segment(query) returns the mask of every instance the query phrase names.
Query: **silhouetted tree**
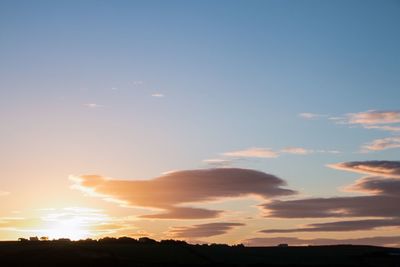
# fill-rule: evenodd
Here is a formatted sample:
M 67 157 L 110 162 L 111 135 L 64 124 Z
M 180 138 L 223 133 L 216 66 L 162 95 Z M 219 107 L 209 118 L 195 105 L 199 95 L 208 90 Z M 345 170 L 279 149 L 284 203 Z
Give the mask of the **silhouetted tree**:
M 151 244 L 156 244 L 157 242 L 156 240 L 146 237 L 142 237 L 138 239 L 139 244 L 140 243 Z
M 167 245 L 171 245 L 184 246 L 189 244 L 187 242 L 182 240 L 177 240 L 170 239 L 166 240 L 162 240 L 161 239 L 160 244 Z
M 138 240 L 130 237 L 124 236 L 125 237 L 120 237 L 118 238 L 118 242 L 127 243 L 138 243 Z

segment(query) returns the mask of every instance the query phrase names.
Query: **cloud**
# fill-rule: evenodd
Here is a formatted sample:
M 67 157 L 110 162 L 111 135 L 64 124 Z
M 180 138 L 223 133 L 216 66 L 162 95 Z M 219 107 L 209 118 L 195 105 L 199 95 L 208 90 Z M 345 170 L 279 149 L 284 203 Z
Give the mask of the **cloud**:
M 283 149 L 282 148 L 281 152 L 285 153 L 301 155 L 306 155 L 314 152 L 312 150 L 308 150 L 304 148 L 300 147 L 287 147 Z
M 371 125 L 378 124 L 387 124 L 400 123 L 400 111 L 384 111 L 370 110 L 365 112 L 353 113 L 347 114 L 347 117 L 348 123 L 353 124 Z
M 259 148 L 253 147 L 255 148 L 250 148 L 243 150 L 234 151 L 230 152 L 226 152 L 221 155 L 229 157 L 250 158 L 275 158 L 279 156 L 279 153 L 272 150 L 268 148 Z
M 335 168 L 349 171 L 381 175 L 379 176 L 370 176 L 361 178 L 351 185 L 346 187 L 345 190 L 362 193 L 368 195 L 344 197 L 316 198 L 309 198 L 285 201 L 275 200 L 265 204 L 261 205 L 267 212 L 266 217 L 291 218 L 331 218 L 380 217 L 375 219 L 370 218 L 350 221 L 339 221 L 335 222 L 310 224 L 300 228 L 263 230 L 264 233 L 281 233 L 304 232 L 337 231 L 365 230 L 388 226 L 400 226 L 400 188 L 400 162 L 396 161 L 366 161 L 362 162 L 347 162 L 330 165 Z
M 284 201 L 277 200 L 260 206 L 268 211 L 267 217 L 290 218 L 318 218 L 341 217 L 395 217 L 400 216 L 400 206 L 396 203 L 400 202 L 400 196 L 373 195 L 371 196 L 339 197 L 323 198 L 312 198 L 296 200 Z
M 141 217 L 143 218 L 156 219 L 193 219 L 214 218 L 219 217 L 219 215 L 224 211 L 218 210 L 211 210 L 199 208 L 183 207 L 168 207 L 167 211 L 163 213 L 159 214 L 142 215 Z
M 41 223 L 40 219 L 29 218 L 19 217 L 0 217 L 0 230 L 15 230 L 22 229 L 30 227 L 39 226 Z
M 358 180 L 353 184 L 349 186 L 345 187 L 346 191 L 350 191 L 367 193 L 375 195 L 399 196 L 400 196 L 400 180 L 397 178 L 392 178 L 378 177 L 370 176 L 368 177 L 364 177 Z
M 334 164 L 327 165 L 330 167 L 336 169 L 343 170 L 360 173 L 375 175 L 383 176 L 396 177 L 400 178 L 400 161 L 355 161 L 353 162 L 345 162 Z
M 364 125 L 363 127 L 367 129 L 376 129 L 386 131 L 398 132 L 400 131 L 400 127 L 398 126 L 379 125 Z
M 359 220 L 343 221 L 339 221 L 324 223 L 317 223 L 309 224 L 304 227 L 300 228 L 288 229 L 270 229 L 262 230 L 259 232 L 266 233 L 286 233 L 309 232 L 326 232 L 349 231 L 368 230 L 372 230 L 376 228 L 384 227 L 388 227 L 395 226 L 400 227 L 400 218 L 395 218 L 393 219 L 373 219 Z
M 376 236 L 372 237 L 361 238 L 345 239 L 330 239 L 326 238 L 310 239 L 302 239 L 294 237 L 283 237 L 261 238 L 253 238 L 242 241 L 246 246 L 275 246 L 282 243 L 286 243 L 290 245 L 317 245 L 315 246 L 326 245 L 351 244 L 356 245 L 364 245 L 387 246 L 400 246 L 400 236 Z
M 154 93 L 150 95 L 153 97 L 159 98 L 163 98 L 165 95 L 161 93 Z
M 5 191 L 1 191 L 0 189 L 0 198 L 2 196 L 6 196 L 10 194 L 10 192 Z
M 75 182 L 75 188 L 85 191 L 104 198 L 109 198 L 131 206 L 137 206 L 162 210 L 161 213 L 141 216 L 147 218 L 170 219 L 189 219 L 212 218 L 217 217 L 223 211 L 215 210 L 211 210 L 186 206 L 189 204 L 219 200 L 230 197 L 241 197 L 251 195 L 256 195 L 265 199 L 280 196 L 291 195 L 296 193 L 295 191 L 283 188 L 286 184 L 283 180 L 273 175 L 249 169 L 231 168 L 217 168 L 215 169 L 187 170 L 183 171 L 170 172 L 150 180 L 121 180 L 108 178 L 97 175 L 89 175 L 75 176 L 70 178 Z
M 176 238 L 200 238 L 213 236 L 225 234 L 234 228 L 240 226 L 246 225 L 242 223 L 233 223 L 217 222 L 219 223 L 214 223 L 200 224 L 187 227 L 173 227 L 168 233 Z
M 231 159 L 224 159 L 218 158 L 215 158 L 211 159 L 207 159 L 203 160 L 203 162 L 209 165 L 217 167 L 225 167 L 230 165 L 232 161 Z
M 302 113 L 298 114 L 298 116 L 304 119 L 314 119 L 326 116 L 326 115 L 311 113 Z
M 88 108 L 100 108 L 105 107 L 104 105 L 100 105 L 95 103 L 88 103 L 83 105 Z
M 396 148 L 400 148 L 400 136 L 396 136 L 394 137 L 390 137 L 381 139 L 377 139 L 368 144 L 366 144 L 362 147 L 363 151 L 367 152 L 368 151 L 378 151 L 383 150 Z
M 400 131 L 400 125 L 396 125 L 400 123 L 400 111 L 397 110 L 389 111 L 367 110 L 369 111 L 354 113 L 348 113 L 341 117 L 334 117 L 328 118 L 335 121 L 337 123 L 342 124 L 355 125 L 359 125 L 367 129 L 376 129 L 380 130 L 397 132 Z
M 378 216 L 391 217 L 400 216 L 400 208 L 396 204 L 400 199 L 400 178 L 400 161 L 365 161 L 361 162 L 346 162 L 329 165 L 331 167 L 338 169 L 356 172 L 385 176 L 386 177 L 365 177 L 358 180 L 355 184 L 351 185 L 346 188 L 348 190 L 371 194 L 367 196 L 341 197 L 300 199 L 300 200 L 281 201 L 277 200 L 263 205 L 269 212 L 269 216 L 275 217 L 294 218 L 342 217 L 371 216 Z
M 144 84 L 144 81 L 138 80 L 137 81 L 133 81 L 132 84 L 135 86 L 139 86 Z
M 275 151 L 269 148 L 252 147 L 247 149 L 241 150 L 222 153 L 221 155 L 230 158 L 229 161 L 233 161 L 231 158 L 241 159 L 242 158 L 277 158 L 283 154 L 306 155 L 314 153 L 333 153 L 335 154 L 340 152 L 336 150 L 316 150 L 308 149 L 301 147 L 285 147 L 279 151 Z

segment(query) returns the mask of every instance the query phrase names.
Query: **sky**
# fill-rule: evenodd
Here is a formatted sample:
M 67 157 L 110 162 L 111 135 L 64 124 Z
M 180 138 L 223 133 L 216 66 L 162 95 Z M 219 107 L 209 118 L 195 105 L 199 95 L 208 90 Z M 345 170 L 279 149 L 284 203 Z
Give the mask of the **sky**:
M 18 1 L 1 0 L 0 5 L 0 187 L 0 240 L 14 240 L 20 237 L 39 236 L 77 239 L 110 236 L 150 237 L 156 239 L 183 239 L 193 243 L 221 243 L 263 246 L 285 243 L 296 245 L 348 243 L 400 246 L 400 210 L 397 204 L 400 196 L 400 33 L 400 1 L 305 1 L 222 1 Z

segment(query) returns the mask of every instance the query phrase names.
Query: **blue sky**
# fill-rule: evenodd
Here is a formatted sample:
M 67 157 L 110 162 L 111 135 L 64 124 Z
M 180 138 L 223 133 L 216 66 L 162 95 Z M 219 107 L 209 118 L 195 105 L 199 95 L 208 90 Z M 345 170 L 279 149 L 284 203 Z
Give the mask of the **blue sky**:
M 0 190 L 10 192 L 6 199 L 10 204 L 2 216 L 19 208 L 20 196 L 25 195 L 38 206 L 45 205 L 58 195 L 62 195 L 62 203 L 70 202 L 74 205 L 97 206 L 96 200 L 84 198 L 76 191 L 71 192 L 68 175 L 97 174 L 124 179 L 151 179 L 166 171 L 207 168 L 206 159 L 232 159 L 221 154 L 255 148 L 271 149 L 280 155 L 276 158 L 243 157 L 229 162 L 229 166 L 254 169 L 279 176 L 293 188 L 307 195 L 324 196 L 343 194 L 338 188 L 352 183 L 360 175 L 331 169 L 325 165 L 341 162 L 375 160 L 399 160 L 399 148 L 383 149 L 360 153 L 360 147 L 374 140 L 398 136 L 398 132 L 365 128 L 363 124 L 349 123 L 349 115 L 374 110 L 378 112 L 393 111 L 398 113 L 400 94 L 400 36 L 398 32 L 400 5 L 398 1 L 1 1 L 0 6 L 0 112 L 1 124 L 0 153 L 2 182 Z M 279 152 L 286 147 L 303 148 L 310 152 L 302 155 Z M 21 188 L 21 183 L 30 187 L 32 183 L 39 188 L 37 193 Z M 298 115 L 305 112 L 319 115 L 311 120 Z M 43 196 L 46 187 L 55 193 Z M 396 120 L 388 124 L 398 126 Z M 340 123 L 333 117 L 341 117 Z

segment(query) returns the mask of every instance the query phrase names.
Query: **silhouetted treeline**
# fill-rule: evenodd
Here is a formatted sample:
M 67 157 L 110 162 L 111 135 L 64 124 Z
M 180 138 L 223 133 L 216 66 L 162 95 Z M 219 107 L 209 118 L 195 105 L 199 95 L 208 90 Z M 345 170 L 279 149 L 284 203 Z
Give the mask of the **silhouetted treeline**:
M 30 243 L 34 242 L 38 242 L 70 243 L 68 242 L 79 244 L 97 244 L 95 243 L 104 244 L 151 244 L 158 245 L 156 244 L 162 245 L 189 246 L 193 246 L 185 241 L 181 240 L 168 239 L 159 241 L 152 239 L 148 237 L 141 237 L 137 239 L 125 236 L 121 237 L 105 237 L 97 239 L 92 239 L 90 238 L 73 241 L 67 238 L 62 238 L 50 240 L 48 237 L 30 237 L 29 239 L 23 238 L 19 238 L 18 241 L 25 243 L 30 242 Z M 213 243 L 209 244 L 205 243 L 200 245 L 195 245 L 198 246 L 225 247 L 244 247 L 244 244 L 238 244 L 232 245 Z
M 107 266 L 118 267 L 139 266 L 166 267 L 199 266 L 246 267 L 267 266 L 272 267 L 277 266 L 328 267 L 377 267 L 381 266 L 388 267 L 400 267 L 400 249 L 369 246 L 354 246 L 350 245 L 295 247 L 286 246 L 264 247 L 246 247 L 242 245 L 210 244 L 193 245 L 181 240 L 163 240 L 159 241 L 146 237 L 142 237 L 137 239 L 128 237 L 105 237 L 97 240 L 89 239 L 74 241 L 65 238 L 54 240 L 34 238 L 17 241 L 0 242 L 0 266 L 39 266 L 43 267 L 52 266 L 62 267 L 66 266 L 71 267 L 87 266 L 100 267 Z

